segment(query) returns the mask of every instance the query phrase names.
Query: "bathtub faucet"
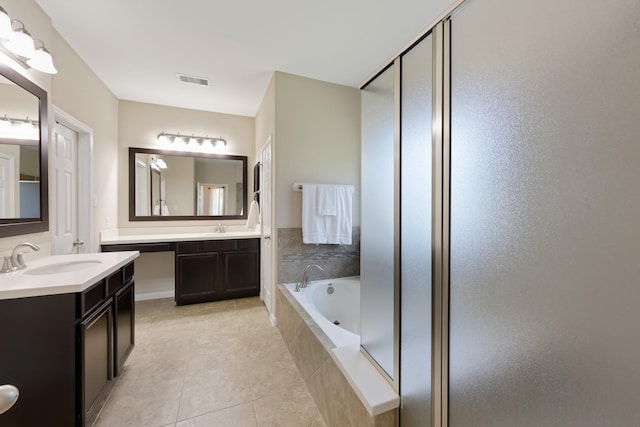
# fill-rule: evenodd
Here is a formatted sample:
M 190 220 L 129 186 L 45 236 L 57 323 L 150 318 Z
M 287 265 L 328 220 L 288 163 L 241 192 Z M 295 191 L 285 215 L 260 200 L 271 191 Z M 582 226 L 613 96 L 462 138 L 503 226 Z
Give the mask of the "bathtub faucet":
M 296 283 L 296 286 L 295 291 L 298 292 L 300 288 L 304 288 L 307 286 L 308 280 L 307 273 L 308 275 L 308 270 L 313 267 L 314 267 L 324 272 L 323 268 L 316 264 L 309 264 L 311 265 L 307 265 L 304 271 L 302 278 L 300 282 Z

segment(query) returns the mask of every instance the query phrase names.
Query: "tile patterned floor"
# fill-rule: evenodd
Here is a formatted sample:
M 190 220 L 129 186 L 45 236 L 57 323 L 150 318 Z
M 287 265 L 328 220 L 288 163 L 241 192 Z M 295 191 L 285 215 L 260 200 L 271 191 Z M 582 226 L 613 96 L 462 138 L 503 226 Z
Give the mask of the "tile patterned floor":
M 296 367 L 278 330 L 270 325 L 266 309 L 257 297 L 211 303 L 176 307 L 171 299 L 136 302 L 136 347 L 131 355 L 121 376 L 94 426 L 99 427 L 139 426 L 160 427 L 170 426 L 181 427 L 261 427 L 265 426 L 326 427 L 305 384 Z

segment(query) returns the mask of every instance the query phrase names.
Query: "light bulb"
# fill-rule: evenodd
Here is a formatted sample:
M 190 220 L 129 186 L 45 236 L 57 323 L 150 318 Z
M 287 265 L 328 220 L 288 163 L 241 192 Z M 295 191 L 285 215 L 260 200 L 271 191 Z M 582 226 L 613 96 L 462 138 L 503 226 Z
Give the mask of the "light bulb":
M 11 24 L 11 20 L 6 11 L 0 5 L 0 41 L 7 41 L 11 39 L 13 32 Z
M 9 119 L 6 114 L 4 117 L 0 117 L 0 128 L 3 129 L 10 129 L 12 125 L 10 119 Z
M 29 32 L 24 28 L 24 24 L 20 21 L 13 19 L 12 23 L 18 22 L 21 26 L 12 32 L 10 40 L 4 44 L 6 48 L 15 54 L 27 58 L 31 58 L 35 51 L 34 41 Z
M 39 71 L 49 74 L 56 74 L 57 70 L 54 65 L 52 57 L 49 51 L 42 44 L 42 47 L 37 48 L 33 53 L 32 57 L 27 60 L 27 64 L 33 68 Z

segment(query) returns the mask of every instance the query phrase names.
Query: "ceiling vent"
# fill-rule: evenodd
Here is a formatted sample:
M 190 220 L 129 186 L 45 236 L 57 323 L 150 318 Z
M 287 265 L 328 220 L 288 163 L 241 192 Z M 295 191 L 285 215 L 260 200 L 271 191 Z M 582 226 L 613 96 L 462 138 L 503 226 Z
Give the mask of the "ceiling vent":
M 195 84 L 205 86 L 210 86 L 210 79 L 202 77 L 194 76 L 183 74 L 177 74 L 178 77 L 181 82 Z

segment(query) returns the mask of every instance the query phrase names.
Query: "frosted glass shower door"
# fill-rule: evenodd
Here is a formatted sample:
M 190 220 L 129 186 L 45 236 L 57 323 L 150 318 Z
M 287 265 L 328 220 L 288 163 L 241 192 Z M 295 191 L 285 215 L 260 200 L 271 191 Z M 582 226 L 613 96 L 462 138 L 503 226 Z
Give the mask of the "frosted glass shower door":
M 394 381 L 397 363 L 395 356 L 395 316 L 396 312 L 395 287 L 395 193 L 395 97 L 396 67 L 392 65 L 379 75 L 361 91 L 362 138 L 361 157 L 361 283 L 361 346 Z
M 402 71 L 401 116 L 401 147 L 400 151 L 401 173 L 401 251 L 400 270 L 401 274 L 400 393 L 402 397 L 401 420 L 403 427 L 427 427 L 431 425 L 431 315 L 432 274 L 431 267 L 432 171 L 432 50 L 433 37 L 429 35 L 401 57 Z
M 455 427 L 640 426 L 640 71 L 640 2 L 633 0 L 559 2 L 554 0 L 472 1 L 451 19 L 451 175 L 450 236 L 449 425 Z

